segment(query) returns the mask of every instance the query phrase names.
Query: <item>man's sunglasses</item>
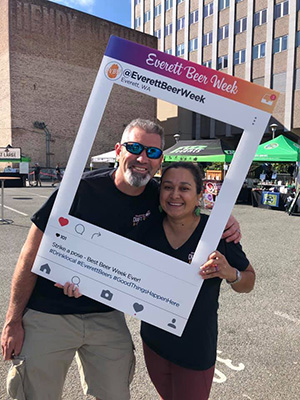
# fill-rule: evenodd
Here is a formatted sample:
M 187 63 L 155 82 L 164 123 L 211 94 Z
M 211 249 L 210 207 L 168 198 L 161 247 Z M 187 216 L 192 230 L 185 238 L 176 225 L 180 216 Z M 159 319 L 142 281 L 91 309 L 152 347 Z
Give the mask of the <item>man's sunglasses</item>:
M 128 142 L 121 144 L 121 145 L 125 147 L 128 152 L 135 155 L 140 155 L 145 149 L 147 157 L 151 159 L 156 159 L 160 158 L 163 152 L 162 150 L 156 147 L 148 147 L 136 142 Z

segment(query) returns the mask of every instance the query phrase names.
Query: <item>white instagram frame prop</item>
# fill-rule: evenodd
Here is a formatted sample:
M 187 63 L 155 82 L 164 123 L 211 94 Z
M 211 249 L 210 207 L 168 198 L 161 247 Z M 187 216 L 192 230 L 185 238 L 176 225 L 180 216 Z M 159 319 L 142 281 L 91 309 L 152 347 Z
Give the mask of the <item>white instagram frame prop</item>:
M 32 271 L 55 282 L 71 281 L 78 285 L 83 294 L 180 336 L 184 328 L 203 281 L 198 273 L 199 267 L 216 248 L 268 122 L 278 96 L 274 91 L 199 65 L 117 37 L 111 37 L 104 56 L 85 111 L 71 155 L 38 252 Z M 126 87 L 242 128 L 244 131 L 238 147 L 194 256 L 192 264 L 188 269 L 185 263 L 69 215 L 70 209 L 111 91 L 114 84 Z

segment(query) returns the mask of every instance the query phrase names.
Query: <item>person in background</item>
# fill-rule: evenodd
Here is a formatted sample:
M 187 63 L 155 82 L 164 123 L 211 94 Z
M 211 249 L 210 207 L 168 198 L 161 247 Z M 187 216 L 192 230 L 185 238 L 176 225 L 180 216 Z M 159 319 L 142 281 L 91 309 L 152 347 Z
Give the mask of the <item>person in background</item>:
M 40 176 L 41 169 L 38 163 L 35 163 L 34 171 L 35 179 L 35 186 L 42 186 Z
M 266 181 L 271 181 L 272 179 L 273 173 L 272 166 L 269 162 L 269 164 L 267 164 L 267 167 L 265 172 L 266 176 Z
M 290 164 L 288 168 L 288 172 L 290 176 L 289 179 L 289 184 L 292 184 L 295 178 L 296 165 L 294 164 Z
M 56 166 L 55 170 L 56 176 L 56 178 L 52 184 L 52 186 L 55 186 L 56 183 L 60 183 L 62 179 L 62 176 L 60 168 L 60 164 L 58 163 Z

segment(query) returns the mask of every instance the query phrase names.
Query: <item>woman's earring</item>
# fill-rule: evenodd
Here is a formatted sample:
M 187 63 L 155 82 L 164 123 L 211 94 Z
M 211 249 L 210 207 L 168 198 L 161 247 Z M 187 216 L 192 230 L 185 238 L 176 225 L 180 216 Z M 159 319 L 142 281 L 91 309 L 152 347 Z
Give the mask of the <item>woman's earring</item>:
M 201 209 L 199 205 L 197 206 L 195 206 L 194 212 L 195 216 L 199 217 L 201 213 Z
M 162 207 L 161 206 L 160 204 L 158 207 L 160 213 L 164 212 L 163 211 Z

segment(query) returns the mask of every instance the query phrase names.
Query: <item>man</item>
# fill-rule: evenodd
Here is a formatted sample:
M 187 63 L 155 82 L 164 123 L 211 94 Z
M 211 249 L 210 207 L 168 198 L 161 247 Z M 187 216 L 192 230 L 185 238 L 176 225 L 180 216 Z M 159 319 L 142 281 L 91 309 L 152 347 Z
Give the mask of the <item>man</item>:
M 42 186 L 40 177 L 40 173 L 41 169 L 38 163 L 35 163 L 34 171 L 35 179 L 35 186 L 39 186 L 38 185 Z
M 16 399 L 27 398 L 31 400 L 38 400 L 42 399 L 57 400 L 61 398 L 65 376 L 75 354 L 78 362 L 84 391 L 100 400 L 126 400 L 130 398 L 129 387 L 134 367 L 133 344 L 122 313 L 84 296 L 78 299 L 68 297 L 50 281 L 30 273 L 55 197 L 54 193 L 45 204 L 32 218 L 33 223 L 17 264 L 12 283 L 11 297 L 2 336 L 2 350 L 5 361 L 11 359 L 16 365 L 11 371 L 9 381 L 10 395 Z M 126 237 L 140 223 L 147 219 L 158 217 L 158 186 L 152 178 L 161 165 L 164 142 L 162 127 L 150 121 L 138 119 L 131 122 L 125 129 L 120 143 L 116 144 L 115 148 L 119 166 L 116 170 L 103 170 L 90 172 L 83 176 L 70 211 L 70 214 Z M 236 230 L 238 225 L 236 221 L 227 234 L 237 240 L 240 235 Z M 23 377 L 22 383 L 15 382 L 21 373 Z

